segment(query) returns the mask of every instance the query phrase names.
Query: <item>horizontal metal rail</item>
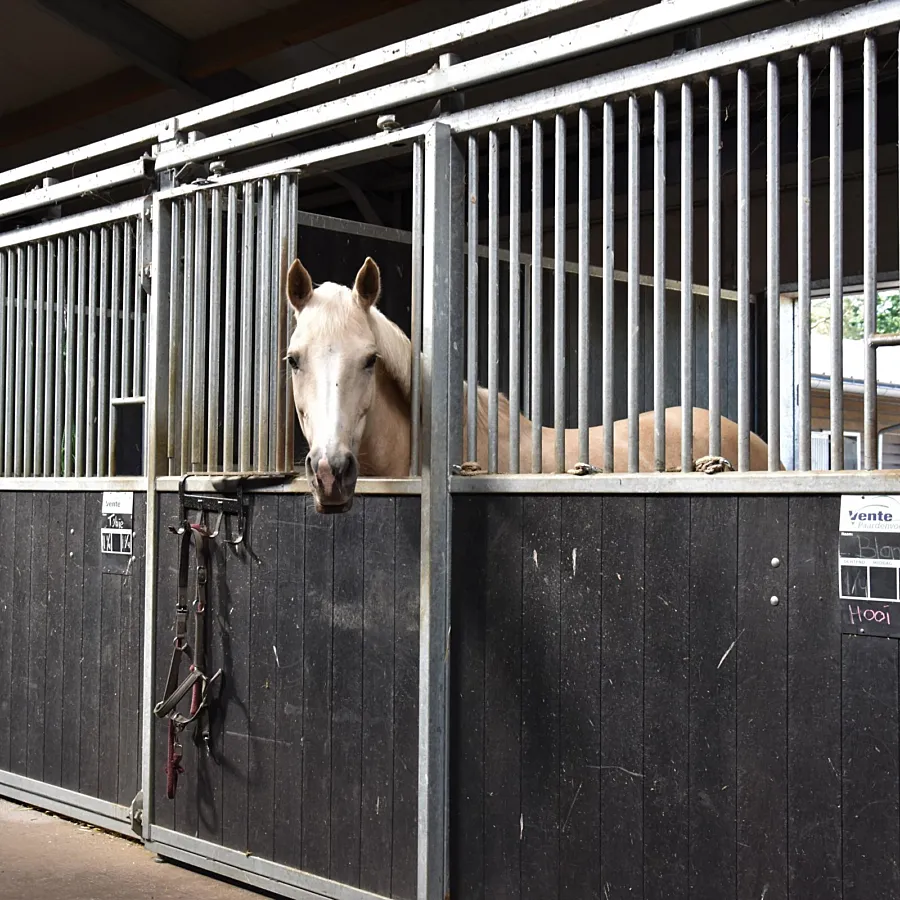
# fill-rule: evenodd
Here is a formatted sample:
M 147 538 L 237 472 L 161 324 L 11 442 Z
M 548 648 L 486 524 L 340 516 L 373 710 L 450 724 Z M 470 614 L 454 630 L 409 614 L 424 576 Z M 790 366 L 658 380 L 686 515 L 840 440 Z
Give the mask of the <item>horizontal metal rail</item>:
M 107 224 L 142 214 L 149 204 L 148 199 L 141 197 L 103 208 L 72 215 L 62 219 L 57 219 L 0 234 L 0 248 L 4 248 L 66 234 L 82 229 Z

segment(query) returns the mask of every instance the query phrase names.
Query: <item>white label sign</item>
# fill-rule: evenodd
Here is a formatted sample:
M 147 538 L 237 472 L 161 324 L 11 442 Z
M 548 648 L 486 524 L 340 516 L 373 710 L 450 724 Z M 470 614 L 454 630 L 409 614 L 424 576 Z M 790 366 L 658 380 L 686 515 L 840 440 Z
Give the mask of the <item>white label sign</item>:
M 133 513 L 133 492 L 104 492 L 102 503 L 102 514 L 107 515 L 111 514 L 130 515 Z

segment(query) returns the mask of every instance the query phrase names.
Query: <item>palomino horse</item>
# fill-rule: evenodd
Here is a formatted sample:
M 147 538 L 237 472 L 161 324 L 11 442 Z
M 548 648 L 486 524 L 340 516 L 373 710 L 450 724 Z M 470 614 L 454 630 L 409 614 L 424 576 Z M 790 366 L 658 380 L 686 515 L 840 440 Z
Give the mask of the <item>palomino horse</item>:
M 286 355 L 291 367 L 293 396 L 300 425 L 311 450 L 306 459 L 306 472 L 318 512 L 345 512 L 351 507 L 358 476 L 397 478 L 409 475 L 411 432 L 410 411 L 411 343 L 407 336 L 376 307 L 382 287 L 377 264 L 368 257 L 358 272 L 352 289 L 329 281 L 315 288 L 305 267 L 296 259 L 288 270 L 286 294 L 295 311 L 295 325 Z M 602 465 L 603 426 L 590 428 L 591 460 L 577 460 L 578 429 L 568 429 L 565 435 L 566 467 L 587 461 L 598 468 Z M 666 468 L 676 470 L 680 462 L 681 408 L 666 409 Z M 653 471 L 653 411 L 639 416 L 639 471 Z M 506 397 L 499 396 L 498 468 L 508 472 L 509 406 Z M 487 470 L 487 390 L 478 386 L 478 467 Z M 707 453 L 710 413 L 697 407 L 693 411 L 693 453 L 695 459 Z M 737 459 L 738 427 L 732 420 L 721 418 L 721 452 L 729 461 Z M 627 470 L 627 420 L 614 422 L 615 471 Z M 520 471 L 532 471 L 532 424 L 520 415 Z M 542 470 L 552 472 L 555 466 L 555 439 L 552 427 L 542 429 Z M 750 435 L 750 469 L 767 469 L 767 446 L 757 435 Z

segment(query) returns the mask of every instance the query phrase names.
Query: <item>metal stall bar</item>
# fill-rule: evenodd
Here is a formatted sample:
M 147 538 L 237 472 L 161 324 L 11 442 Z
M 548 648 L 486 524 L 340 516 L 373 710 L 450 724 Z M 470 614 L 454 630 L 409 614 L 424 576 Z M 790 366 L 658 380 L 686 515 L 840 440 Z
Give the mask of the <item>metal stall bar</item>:
M 520 438 L 521 384 L 520 355 L 521 339 L 521 266 L 519 261 L 521 236 L 521 138 L 519 128 L 512 126 L 510 130 L 510 157 L 509 274 L 509 472 L 516 475 L 520 470 Z
M 87 235 L 83 231 L 78 234 L 78 275 L 76 321 L 77 343 L 75 413 L 75 464 L 74 473 L 75 477 L 83 477 L 85 473 L 85 450 L 87 421 L 86 416 L 86 384 L 87 370 L 86 347 L 86 330 L 88 326 L 86 305 L 88 292 L 89 264 Z
M 3 476 L 12 476 L 13 456 L 14 413 L 13 409 L 14 387 L 14 370 L 13 366 L 14 352 L 12 345 L 15 319 L 15 254 L 12 249 L 8 249 L 3 254 L 4 262 L 5 308 L 3 312 L 4 326 L 3 365 L 3 405 L 4 409 L 3 420 L 4 425 L 3 438 L 4 457 L 3 464 Z
M 693 471 L 693 418 L 694 396 L 693 372 L 694 335 L 692 279 L 693 280 L 693 116 L 692 90 L 689 84 L 683 83 L 681 87 L 681 320 L 681 399 L 682 407 L 681 472 Z
M 810 209 L 811 199 L 810 155 L 811 101 L 810 66 L 808 54 L 802 53 L 797 59 L 798 79 L 798 291 L 797 329 L 799 333 L 798 348 L 798 458 L 800 471 L 809 471 L 811 467 L 811 411 L 810 407 L 811 345 L 811 332 L 810 251 L 811 229 Z
M 16 318 L 15 371 L 15 414 L 14 435 L 13 474 L 20 477 L 23 473 L 23 445 L 24 380 L 25 319 L 26 269 L 25 250 L 20 246 L 16 251 Z
M 628 99 L 628 257 L 627 320 L 627 375 L 628 457 L 627 468 L 629 472 L 637 472 L 639 468 L 639 376 L 641 360 L 639 352 L 640 340 L 640 296 L 638 279 L 640 263 L 640 115 L 637 97 L 632 93 Z M 687 180 L 683 176 L 682 183 Z
M 168 393 L 166 438 L 167 442 L 168 474 L 173 475 L 183 470 L 178 441 L 180 436 L 179 421 L 179 380 L 181 373 L 183 300 L 183 280 L 180 274 L 180 263 L 182 251 L 182 204 L 188 201 L 174 200 L 167 209 L 170 231 L 169 266 L 168 281 L 170 293 L 168 308 L 169 319 L 168 328 L 170 343 L 168 354 Z M 114 290 L 117 279 L 115 274 L 116 254 L 114 249 L 114 269 L 113 282 Z M 115 328 L 116 316 L 114 311 L 112 328 Z M 112 357 L 115 361 L 115 352 Z
M 282 309 L 275 299 L 279 294 L 281 279 L 279 264 L 282 227 L 284 223 L 282 212 L 281 177 L 271 181 L 272 191 L 270 238 L 270 251 L 267 275 L 269 288 L 264 298 L 270 309 L 269 330 L 267 335 L 270 373 L 267 383 L 268 437 L 267 469 L 279 469 L 277 461 L 281 456 L 283 420 L 279 415 L 279 407 L 282 396 L 282 375 L 288 366 L 284 359 L 286 349 L 279 350 L 279 337 L 283 318 Z
M 292 177 L 289 185 L 288 228 L 288 259 L 293 260 L 297 254 L 298 227 L 299 187 L 298 178 Z M 286 407 L 288 411 L 285 436 L 285 457 L 287 469 L 292 469 L 294 465 L 296 409 L 293 398 L 292 379 L 289 375 L 286 382 Z M 290 304 L 282 297 L 279 302 L 284 303 L 288 326 L 288 341 L 293 331 L 294 325 L 294 312 Z
M 130 338 L 132 333 L 132 314 L 135 274 L 134 269 L 136 244 L 133 221 L 129 220 L 124 223 L 122 300 L 123 299 L 121 333 L 120 386 L 118 396 L 123 398 L 131 396 L 133 348 Z
M 76 268 L 77 264 L 75 235 L 69 235 L 67 245 L 67 278 L 65 336 L 64 348 L 66 363 L 65 385 L 66 395 L 64 418 L 64 430 L 62 451 L 63 455 L 63 476 L 67 478 L 73 475 L 73 453 L 75 382 L 75 314 L 76 292 Z
M 708 92 L 709 104 L 709 136 L 708 219 L 709 223 L 708 246 L 708 321 L 708 337 L 709 353 L 708 362 L 709 454 L 715 456 L 721 455 L 721 312 L 722 308 L 721 283 L 721 88 L 718 76 L 712 75 L 709 80 Z
M 9 359 L 10 349 L 8 345 L 7 324 L 8 312 L 12 303 L 12 294 L 7 279 L 9 270 L 11 251 L 0 251 L 0 290 L 3 300 L 0 312 L 0 360 Z M 0 362 L 0 454 L 5 443 L 7 427 L 6 404 L 1 398 L 8 397 L 6 373 L 6 366 Z
M 33 453 L 31 468 L 33 476 L 46 475 L 43 466 L 43 453 L 45 381 L 48 371 L 45 362 L 45 351 L 47 312 L 47 249 L 45 241 L 37 244 L 36 295 L 36 311 L 34 373 L 34 414 L 32 443 Z
M 183 270 L 181 350 L 181 421 L 180 474 L 188 474 L 191 470 L 192 442 L 191 424 L 193 417 L 192 401 L 193 367 L 193 331 L 194 317 L 193 313 L 195 265 L 194 258 L 195 205 L 190 198 L 186 198 L 183 209 L 184 219 L 183 246 Z
M 277 369 L 278 376 L 273 382 L 275 397 L 275 416 L 271 431 L 274 448 L 274 466 L 276 471 L 285 471 L 286 465 L 285 452 L 286 448 L 285 439 L 289 408 L 285 388 L 290 379 L 286 357 L 289 333 L 288 326 L 288 304 L 284 301 L 286 272 L 290 262 L 287 252 L 287 244 L 289 228 L 288 220 L 289 188 L 289 176 L 281 175 L 277 186 L 278 210 L 277 227 L 275 231 L 276 240 L 272 252 L 273 290 L 270 302 L 275 316 L 275 327 L 273 331 L 274 350 L 272 359 Z
M 423 286 L 423 261 L 424 221 L 423 217 L 424 167 L 424 148 L 420 140 L 413 143 L 412 202 L 411 316 L 411 335 L 412 351 L 410 381 L 411 440 L 409 473 L 411 477 L 419 476 L 421 469 L 421 435 L 420 430 L 421 388 L 422 318 Z
M 488 157 L 488 352 L 487 358 L 488 374 L 488 473 L 495 474 L 498 470 L 498 419 L 499 361 L 499 157 L 498 134 L 492 130 L 489 134 Z
M 253 373 L 252 356 L 254 302 L 253 296 L 254 228 L 254 185 L 246 182 L 243 187 L 242 208 L 241 310 L 241 335 L 239 367 L 240 375 L 239 400 L 239 471 L 248 472 L 252 465 L 252 379 Z
M 448 887 L 449 644 L 452 534 L 451 525 L 452 504 L 447 474 L 459 455 L 458 379 L 461 375 L 461 310 L 464 181 L 463 161 L 448 127 L 438 121 L 427 132 L 425 151 L 425 221 L 423 325 L 423 381 L 426 387 L 423 399 L 423 468 L 421 506 L 420 633 L 417 854 L 417 900 L 444 900 Z
M 837 440 L 831 440 L 831 469 L 837 471 L 844 470 L 844 449 L 842 437 L 844 430 L 843 353 L 843 177 L 843 63 L 841 45 L 835 44 L 830 49 L 830 67 L 829 214 L 829 254 L 831 334 L 830 430 L 832 435 L 842 436 Z
M 23 453 L 22 466 L 22 474 L 27 477 L 32 474 L 33 430 L 35 359 L 35 287 L 36 280 L 35 263 L 35 244 L 29 244 L 26 248 L 26 284 L 24 301 L 26 323 L 24 356 L 25 376 L 25 389 L 22 428 Z M 28 419 L 27 424 L 25 420 L 26 414 Z
M 590 118 L 587 109 L 581 109 L 578 116 L 579 133 L 578 208 L 578 408 L 578 462 L 590 463 L 589 434 L 590 334 L 590 278 L 589 274 L 590 258 Z
M 603 359 L 602 414 L 604 446 L 603 455 L 603 470 L 611 474 L 614 470 L 614 302 L 614 170 L 615 138 L 613 109 L 611 103 L 605 102 L 603 106 L 603 215 L 602 230 L 603 252 L 603 283 L 602 349 Z
M 46 286 L 44 292 L 46 299 L 46 323 L 44 331 L 44 431 L 42 441 L 43 449 L 43 459 L 40 473 L 47 476 L 53 475 L 53 386 L 54 382 L 53 355 L 55 332 L 55 309 L 54 304 L 58 304 L 56 273 L 56 245 L 52 238 L 45 242 Z M 3 393 L 2 380 L 0 380 L 0 397 Z M 0 330 L 3 326 L 3 317 L 0 315 Z M 0 336 L 0 348 L 3 348 L 3 338 Z M 0 289 L 4 279 L 0 274 Z M 0 379 L 2 379 L 2 368 L 0 368 Z
M 144 318 L 145 314 L 144 303 L 144 260 L 145 250 L 145 230 L 148 226 L 146 218 L 142 216 L 135 224 L 135 260 L 134 299 L 133 352 L 132 379 L 132 397 L 143 397 L 144 385 Z
M 780 89 L 778 64 L 771 60 L 767 66 L 767 198 L 766 202 L 767 216 L 767 389 L 768 468 L 772 471 L 778 470 L 780 462 L 780 328 L 780 203 L 781 199 L 780 170 Z
M 64 446 L 64 408 L 65 410 L 63 367 L 63 352 L 65 336 L 65 301 L 67 295 L 65 277 L 67 266 L 66 244 L 62 236 L 56 239 L 56 308 L 54 346 L 54 407 L 52 451 L 53 455 L 52 476 L 59 476 L 62 470 L 61 457 Z
M 542 473 L 543 457 L 542 445 L 543 399 L 543 271 L 540 261 L 543 257 L 543 128 L 540 120 L 534 120 L 532 128 L 532 259 L 538 263 L 531 266 L 531 319 L 532 323 L 531 344 L 531 409 L 532 431 L 532 473 L 537 474 Z
M 749 471 L 750 397 L 751 349 L 750 344 L 749 247 L 749 79 L 748 69 L 742 68 L 738 72 L 737 222 L 737 286 L 739 296 L 737 314 L 738 400 L 738 471 Z
M 864 42 L 863 65 L 863 208 L 864 212 L 863 241 L 865 366 L 864 389 L 863 468 L 870 470 L 877 468 L 877 372 L 876 349 L 870 341 L 876 331 L 877 297 L 877 206 L 877 50 L 874 36 L 866 35 Z
M 270 307 L 271 287 L 270 283 L 272 211 L 272 182 L 268 179 L 263 179 L 260 188 L 257 268 L 258 328 L 256 336 L 256 371 L 255 399 L 257 419 L 257 466 L 260 471 L 269 469 L 269 420 L 271 413 L 269 406 L 269 392 L 270 371 L 268 350 L 270 326 Z
M 223 399 L 222 448 L 222 471 L 231 472 L 235 456 L 234 449 L 236 346 L 237 334 L 236 329 L 238 232 L 237 213 L 238 202 L 237 187 L 231 184 L 227 190 L 226 246 L 225 251 L 226 268 L 225 287 L 225 351 Z
M 119 375 L 121 366 L 120 353 L 120 337 L 124 341 L 124 325 L 120 323 L 123 305 L 122 256 L 123 237 L 125 230 L 125 223 L 113 225 L 112 244 L 112 261 L 111 284 L 112 298 L 111 305 L 110 372 L 108 401 L 109 409 L 108 442 L 108 473 L 111 477 L 116 474 L 114 470 L 115 461 L 114 416 L 112 405 L 118 394 Z M 173 402 L 172 407 L 177 409 L 177 405 Z
M 478 366 L 478 305 L 478 150 L 477 137 L 473 135 L 468 139 L 468 221 L 467 230 L 468 244 L 467 267 L 467 412 L 467 460 L 477 461 L 477 388 Z
M 666 150 L 666 105 L 664 92 L 656 89 L 654 96 L 654 227 L 653 235 L 654 263 L 653 305 L 654 309 L 653 341 L 654 353 L 654 462 L 656 471 L 666 471 L 665 392 L 665 334 L 666 312 L 665 282 L 666 188 L 665 154 Z
M 209 212 L 208 197 L 206 191 L 200 191 L 194 195 L 194 211 L 195 219 L 193 265 L 194 271 L 193 313 L 191 398 L 191 449 L 190 462 L 192 471 L 203 471 L 205 458 L 204 447 L 207 353 L 207 313 L 209 301 Z
M 94 426 L 97 410 L 97 345 L 96 326 L 99 280 L 99 236 L 96 229 L 91 229 L 89 237 L 89 280 L 87 325 L 88 329 L 87 342 L 87 379 L 86 384 L 87 416 L 85 424 L 85 434 L 86 454 L 84 474 L 89 477 L 97 475 L 96 432 Z
M 220 437 L 219 433 L 220 361 L 221 333 L 222 253 L 222 190 L 211 191 L 210 251 L 209 274 L 209 321 L 207 423 L 207 471 L 215 471 L 218 464 Z
M 522 398 L 523 410 L 526 416 L 531 417 L 532 400 L 531 395 L 531 335 L 532 331 L 531 308 L 531 265 L 526 262 L 522 267 L 522 278 L 521 282 L 522 294 L 522 317 L 523 321 L 522 348 Z
M 564 115 L 557 114 L 555 118 L 555 172 L 554 249 L 554 423 L 555 467 L 557 473 L 565 472 L 565 396 L 566 374 L 565 334 L 566 300 L 565 291 L 565 204 L 566 200 L 565 181 L 566 128 Z
M 96 438 L 97 452 L 97 476 L 109 475 L 108 462 L 108 423 L 110 412 L 110 406 L 108 401 L 110 386 L 109 351 L 109 319 L 110 235 L 108 226 L 103 226 L 100 232 L 100 274 L 99 297 L 99 372 L 97 394 L 98 402 Z

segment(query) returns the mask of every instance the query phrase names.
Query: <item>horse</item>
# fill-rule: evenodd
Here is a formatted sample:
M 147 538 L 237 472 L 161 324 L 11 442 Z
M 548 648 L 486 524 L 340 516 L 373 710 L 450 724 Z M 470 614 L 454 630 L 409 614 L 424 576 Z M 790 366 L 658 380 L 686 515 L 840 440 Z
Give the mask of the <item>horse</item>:
M 401 478 L 409 475 L 411 448 L 411 340 L 377 307 L 382 287 L 379 266 L 368 256 L 356 275 L 352 288 L 330 281 L 316 286 L 298 258 L 290 265 L 285 282 L 286 299 L 293 309 L 294 323 L 287 350 L 296 414 L 310 449 L 305 461 L 306 475 L 318 513 L 341 513 L 351 509 L 358 477 Z M 710 418 L 708 410 L 693 408 L 693 456 L 725 462 L 738 456 L 738 425 L 721 417 L 721 457 L 704 457 L 708 447 Z M 603 426 L 593 426 L 589 431 L 590 460 L 578 460 L 578 430 L 565 430 L 565 467 L 586 463 L 602 471 Z M 665 409 L 666 470 L 678 472 L 681 452 L 682 410 L 678 406 Z M 477 449 L 477 470 L 488 470 L 488 391 L 477 385 Z M 655 471 L 653 411 L 639 415 L 639 472 Z M 508 473 L 510 408 L 507 396 L 498 394 L 498 471 Z M 614 421 L 614 471 L 627 470 L 628 422 Z M 520 472 L 532 472 L 532 422 L 520 414 Z M 554 471 L 556 459 L 554 429 L 544 427 L 541 434 L 541 471 Z M 755 434 L 750 434 L 750 470 L 767 469 L 767 444 Z M 469 386 L 463 382 L 464 403 Z

